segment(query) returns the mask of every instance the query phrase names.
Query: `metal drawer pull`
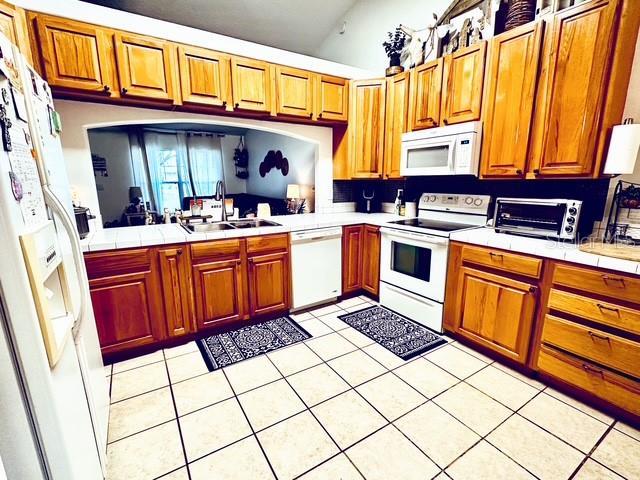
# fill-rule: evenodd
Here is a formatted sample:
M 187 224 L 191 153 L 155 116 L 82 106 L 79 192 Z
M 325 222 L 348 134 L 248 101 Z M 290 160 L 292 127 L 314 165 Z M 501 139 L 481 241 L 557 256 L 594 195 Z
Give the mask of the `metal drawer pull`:
M 611 307 L 598 303 L 597 302 L 597 306 L 600 310 L 604 310 L 613 312 L 619 315 L 620 315 L 620 310 L 617 308 Z
M 587 373 L 593 373 L 599 375 L 603 378 L 604 378 L 604 372 L 601 370 L 593 367 L 587 364 L 583 364 L 582 367 Z
M 502 260 L 504 257 L 504 255 L 502 254 L 491 252 L 489 252 L 489 254 L 492 259 L 494 258 Z
M 602 275 L 602 278 L 605 283 L 608 283 L 608 281 L 619 282 L 624 288 L 625 284 L 625 279 L 621 277 L 612 276 L 608 275 Z
M 600 339 L 605 341 L 610 342 L 610 338 L 608 336 L 604 336 L 593 332 L 592 331 L 588 331 L 588 334 L 593 338 L 595 338 Z

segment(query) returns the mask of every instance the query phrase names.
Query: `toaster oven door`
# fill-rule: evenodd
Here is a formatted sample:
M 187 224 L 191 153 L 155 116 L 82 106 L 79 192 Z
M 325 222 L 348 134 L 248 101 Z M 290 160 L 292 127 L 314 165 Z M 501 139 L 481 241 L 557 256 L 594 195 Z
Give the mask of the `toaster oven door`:
M 547 202 L 502 202 L 498 201 L 496 208 L 495 221 L 495 228 L 498 230 L 537 236 L 543 237 L 558 238 L 562 236 L 564 220 L 566 215 L 567 207 L 567 203 Z

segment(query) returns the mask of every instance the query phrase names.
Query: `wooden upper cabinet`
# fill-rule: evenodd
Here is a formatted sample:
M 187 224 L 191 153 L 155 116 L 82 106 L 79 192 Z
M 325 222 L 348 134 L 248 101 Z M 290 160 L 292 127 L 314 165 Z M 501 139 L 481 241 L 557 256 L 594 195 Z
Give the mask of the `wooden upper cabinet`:
M 535 175 L 546 176 L 581 176 L 592 175 L 596 158 L 603 102 L 608 91 L 608 73 L 612 52 L 616 48 L 614 27 L 620 4 L 620 0 L 600 0 L 587 2 L 564 10 L 554 16 L 545 35 L 542 68 L 538 88 L 532 147 L 530 151 L 530 167 Z
M 26 58 L 29 63 L 33 64 L 32 52 L 31 51 L 27 23 L 27 16 L 25 10 L 7 2 L 0 0 L 0 32 L 6 36 L 10 41 L 16 45 Z
M 314 109 L 313 106 L 313 74 L 308 71 L 291 68 L 277 65 L 275 69 L 276 95 L 276 110 L 277 114 L 288 115 L 312 118 Z
M 433 61 L 422 64 L 411 70 L 409 113 L 409 130 L 417 130 L 439 126 L 440 120 L 443 65 L 444 59 L 442 57 Z
M 88 24 L 42 15 L 38 15 L 35 19 L 45 77 L 48 83 L 52 86 L 92 92 L 102 92 L 108 96 L 117 90 L 114 77 L 115 67 L 115 62 L 112 44 L 112 35 L 105 30 Z
M 157 250 L 164 308 L 167 327 L 167 333 L 169 337 L 175 337 L 194 332 L 193 319 L 191 275 L 190 261 L 188 251 L 185 246 L 181 246 L 160 248 Z
M 351 131 L 350 154 L 352 167 L 351 172 L 353 178 L 381 178 L 383 173 L 384 138 L 385 126 L 385 103 L 386 83 L 385 79 L 374 79 L 372 80 L 359 80 L 351 82 L 351 92 L 350 127 Z
M 170 101 L 174 101 L 176 97 L 174 85 L 176 72 L 175 47 L 171 43 L 143 36 L 116 32 L 114 36 L 119 78 L 122 96 L 128 96 Z
M 386 104 L 386 108 L 384 159 L 384 178 L 402 178 L 400 172 L 401 138 L 403 133 L 407 130 L 407 114 L 409 98 L 409 72 L 404 72 L 387 79 Z
M 525 172 L 535 97 L 535 91 L 541 47 L 543 23 L 538 22 L 524 25 L 494 37 L 490 42 L 486 73 L 483 113 L 484 120 L 481 177 L 523 177 Z
M 445 125 L 470 121 L 479 120 L 481 115 L 482 96 L 485 58 L 487 42 L 482 41 L 471 46 L 464 48 L 444 57 L 444 61 L 442 105 L 442 123 Z
M 460 270 L 457 292 L 456 331 L 461 335 L 496 351 L 522 364 L 526 363 L 529 343 L 536 306 L 536 287 L 526 283 L 463 266 Z
M 347 79 L 319 74 L 317 74 L 315 82 L 315 100 L 316 118 L 322 120 L 346 122 L 348 119 L 348 107 L 349 89 Z
M 189 103 L 231 108 L 231 87 L 230 58 L 226 55 L 202 48 L 187 46 L 178 46 L 178 60 L 182 99 L 183 103 Z
M 273 109 L 273 89 L 272 66 L 266 62 L 235 57 L 232 57 L 231 62 L 232 89 L 235 109 L 240 109 L 261 112 L 271 113 Z

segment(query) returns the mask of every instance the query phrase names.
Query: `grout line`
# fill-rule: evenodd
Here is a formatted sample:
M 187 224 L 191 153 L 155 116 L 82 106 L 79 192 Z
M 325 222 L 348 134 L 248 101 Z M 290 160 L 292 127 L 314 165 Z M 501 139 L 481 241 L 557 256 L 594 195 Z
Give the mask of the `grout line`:
M 605 431 L 598 439 L 587 454 L 573 472 L 569 477 L 569 480 L 573 479 L 581 469 L 586 462 L 591 458 L 591 456 L 604 439 L 614 428 L 616 422 L 612 422 Z M 604 465 L 603 466 L 607 469 L 617 474 L 617 472 L 615 472 Z M 592 460 L 596 461 L 595 459 Z
M 235 391 L 235 390 L 223 368 L 222 367 L 222 371 L 234 395 L 234 397 L 239 407 L 242 412 L 249 427 L 251 429 L 252 435 L 255 439 L 273 475 L 276 480 L 279 479 L 267 455 L 265 450 L 260 441 L 253 426 L 250 421 Z
M 178 414 L 177 407 L 173 390 L 171 383 L 171 379 L 167 362 L 163 350 L 162 354 L 167 375 L 169 382 L 169 387 L 171 396 L 171 400 L 173 405 L 175 417 L 176 422 L 178 430 L 186 467 L 188 479 L 191 480 L 191 474 L 190 469 L 188 463 L 188 459 L 184 442 L 184 436 L 183 436 L 181 424 L 178 418 Z

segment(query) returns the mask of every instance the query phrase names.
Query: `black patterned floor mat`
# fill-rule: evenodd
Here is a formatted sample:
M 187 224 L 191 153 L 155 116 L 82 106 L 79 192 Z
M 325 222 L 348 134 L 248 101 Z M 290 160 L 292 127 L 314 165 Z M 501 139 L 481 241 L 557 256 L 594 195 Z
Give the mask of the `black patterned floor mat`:
M 297 323 L 288 317 L 284 316 L 231 331 L 206 337 L 196 341 L 199 349 L 209 370 L 213 371 L 231 364 L 269 352 L 313 337 Z

